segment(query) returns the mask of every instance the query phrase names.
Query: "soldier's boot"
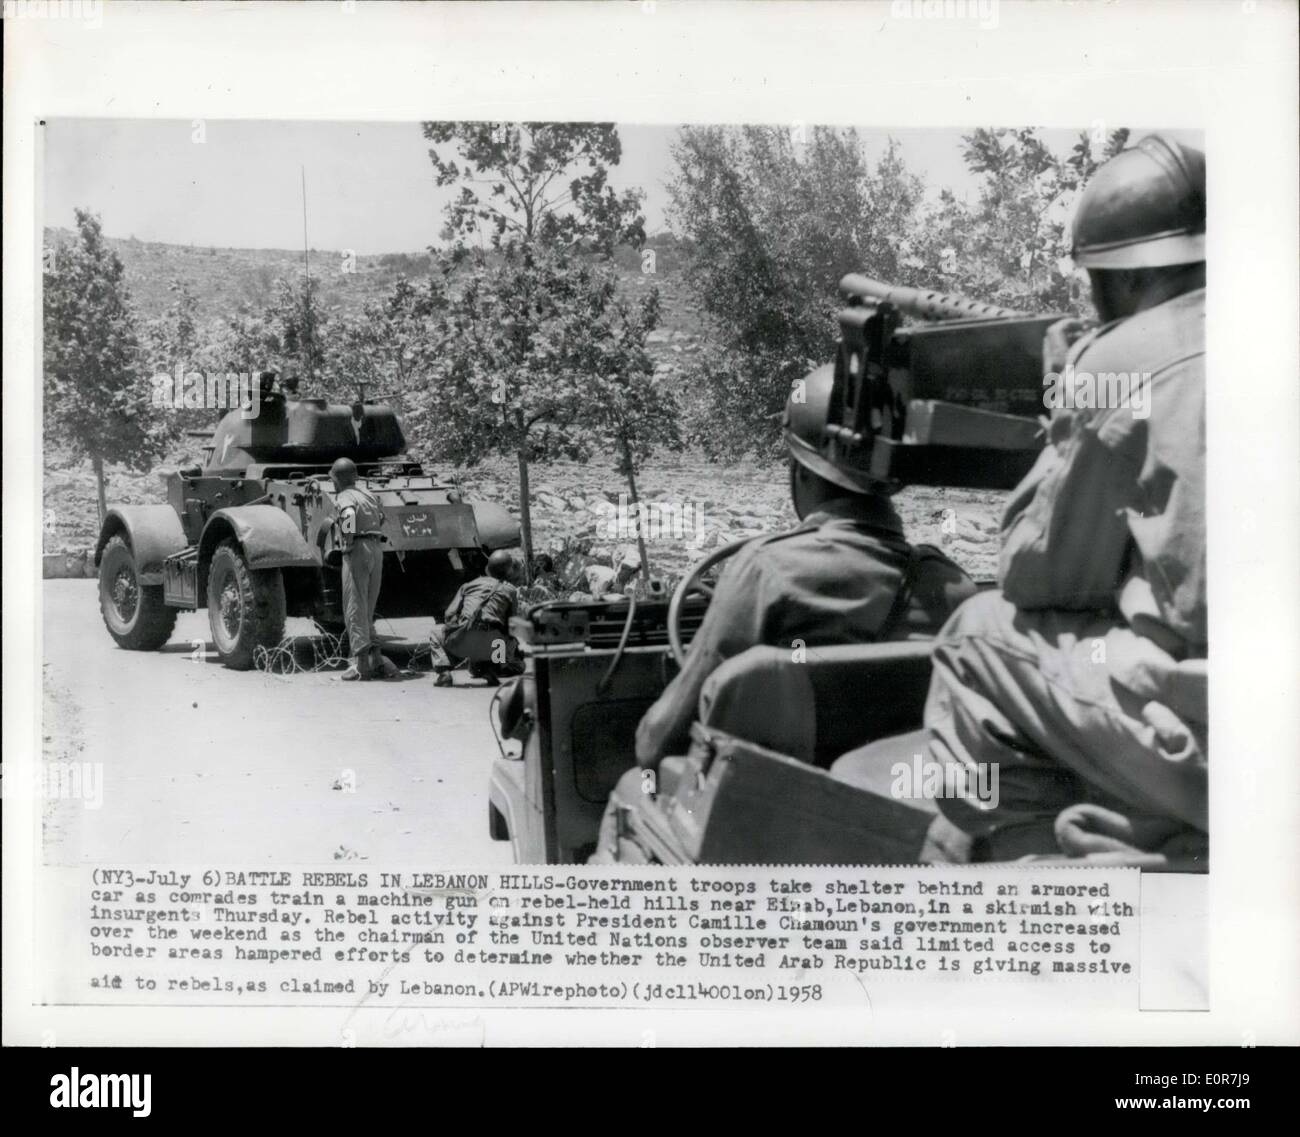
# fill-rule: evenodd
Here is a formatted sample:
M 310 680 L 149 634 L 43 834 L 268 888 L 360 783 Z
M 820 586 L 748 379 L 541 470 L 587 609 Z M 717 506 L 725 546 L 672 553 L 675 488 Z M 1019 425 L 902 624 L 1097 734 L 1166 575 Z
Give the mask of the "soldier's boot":
M 385 679 L 397 677 L 400 673 L 400 669 L 377 648 L 371 648 L 371 664 L 373 673 Z
M 339 677 L 344 681 L 368 681 L 374 676 L 369 651 L 358 654 L 353 658 L 348 669 Z
M 453 687 L 453 682 L 450 672 L 445 670 L 435 670 L 432 684 L 436 687 Z
M 490 661 L 471 661 L 468 670 L 471 678 L 483 680 L 488 687 L 496 687 L 501 684 L 495 667 Z

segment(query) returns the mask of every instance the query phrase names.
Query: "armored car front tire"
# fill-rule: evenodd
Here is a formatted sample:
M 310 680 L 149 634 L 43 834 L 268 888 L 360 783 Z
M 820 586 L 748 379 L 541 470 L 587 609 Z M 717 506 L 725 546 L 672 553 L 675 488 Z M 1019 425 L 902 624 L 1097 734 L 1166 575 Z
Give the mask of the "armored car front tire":
M 246 670 L 253 667 L 259 646 L 270 650 L 282 641 L 286 616 L 286 599 L 282 573 L 279 569 L 251 570 L 238 545 L 231 540 L 219 545 L 212 557 L 208 575 L 207 603 L 213 643 L 224 665 L 235 670 Z
M 127 650 L 150 651 L 159 649 L 170 639 L 178 616 L 177 610 L 164 604 L 162 585 L 150 586 L 141 584 L 132 549 L 120 534 L 107 541 L 100 560 L 99 585 L 101 614 L 108 631 L 119 646 Z

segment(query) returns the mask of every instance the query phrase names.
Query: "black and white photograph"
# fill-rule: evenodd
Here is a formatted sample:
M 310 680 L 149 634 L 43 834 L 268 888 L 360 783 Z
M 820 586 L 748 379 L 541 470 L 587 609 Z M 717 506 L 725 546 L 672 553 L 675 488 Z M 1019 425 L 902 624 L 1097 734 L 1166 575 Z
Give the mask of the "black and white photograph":
M 48 120 L 44 127 L 44 619 L 44 759 L 82 785 L 46 818 L 48 859 L 424 860 L 525 863 L 952 863 L 1063 859 L 1197 873 L 1209 870 L 1204 361 L 1206 151 L 1194 133 L 1117 125 L 901 130 L 807 124 L 657 127 L 604 123 L 433 122 L 394 124 Z
M 312 1046 L 532 1045 L 539 1016 L 600 1008 L 599 1025 L 555 1027 L 547 1045 L 730 1044 L 1297 1043 L 1295 1016 L 1262 1016 L 1220 970 L 1249 933 L 1227 913 L 1273 919 L 1234 882 L 1295 854 L 1295 590 L 1270 591 L 1295 563 L 1295 217 L 1239 209 L 1243 151 L 1258 154 L 1260 211 L 1295 198 L 1295 100 L 1234 117 L 1214 97 L 1260 51 L 1255 90 L 1295 95 L 1294 4 L 881 3 L 856 4 L 50 4 L 5 4 L 6 30 L 49 59 L 128 20 L 166 46 L 225 19 L 248 44 L 249 89 L 283 93 L 250 111 L 246 95 L 101 94 L 81 107 L 37 77 L 21 109 L 23 172 L 7 140 L 6 236 L 6 339 L 5 368 L 6 684 L 25 671 L 30 711 L 6 712 L 6 956 L 27 943 L 17 1045 L 178 1043 L 189 1041 Z M 48 1104 L 150 1108 L 74 1071 Z M 766 86 L 787 37 L 824 46 L 835 68 L 801 56 L 802 83 Z M 1186 36 L 1185 72 L 1161 73 L 1135 28 Z M 1294 941 L 1271 942 L 1278 990 L 1297 990 Z M 270 87 L 280 44 L 302 32 L 305 54 Z M 1285 251 L 1248 292 L 1250 246 Z M 1069 29 L 1108 46 L 1087 65 Z M 1088 66 L 1124 78 L 1090 96 Z M 1239 1081 L 1151 1093 L 1229 1094 Z M 1053 1013 L 1080 1023 L 1073 1037 L 1050 1037 Z M 753 54 L 715 51 L 732 29 Z

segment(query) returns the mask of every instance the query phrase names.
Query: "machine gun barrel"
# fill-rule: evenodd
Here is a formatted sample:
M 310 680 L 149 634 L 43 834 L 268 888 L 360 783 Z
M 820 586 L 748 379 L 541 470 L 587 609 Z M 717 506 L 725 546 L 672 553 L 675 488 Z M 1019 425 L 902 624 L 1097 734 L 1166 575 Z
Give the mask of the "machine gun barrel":
M 846 295 L 864 300 L 888 302 L 901 312 L 929 320 L 981 319 L 1008 319 L 1028 316 L 1026 313 L 991 304 L 969 299 L 956 294 L 891 285 L 855 273 L 844 276 L 839 287 Z

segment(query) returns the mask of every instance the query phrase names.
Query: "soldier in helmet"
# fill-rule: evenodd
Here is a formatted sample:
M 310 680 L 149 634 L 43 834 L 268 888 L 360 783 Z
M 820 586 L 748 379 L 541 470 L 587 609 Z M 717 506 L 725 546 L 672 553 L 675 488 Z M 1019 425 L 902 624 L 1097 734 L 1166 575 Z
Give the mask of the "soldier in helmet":
M 507 551 L 497 550 L 490 555 L 483 575 L 462 585 L 446 611 L 446 622 L 433 628 L 431 639 L 435 686 L 452 686 L 451 671 L 455 658 L 468 661 L 471 675 L 486 680 L 490 686 L 497 686 L 502 675 L 518 674 L 521 670 L 517 643 L 508 631 L 508 624 L 517 604 L 517 590 L 511 579 L 515 574 L 515 561 Z
M 617 858 L 618 839 L 614 813 L 619 805 L 637 808 L 643 801 L 642 770 L 656 768 L 663 756 L 687 753 L 691 725 L 708 678 L 723 662 L 757 645 L 818 647 L 933 635 L 956 607 L 976 591 L 969 577 L 935 547 L 910 545 L 889 496 L 890 486 L 824 454 L 824 431 L 830 406 L 834 369 L 827 365 L 811 373 L 793 390 L 785 408 L 784 435 L 789 457 L 791 498 L 800 524 L 791 531 L 751 541 L 726 565 L 702 624 L 692 640 L 684 667 L 642 718 L 636 736 L 637 767 L 627 773 L 615 789 L 591 862 L 605 863 Z M 756 718 L 798 709 L 754 707 Z M 742 722 L 733 729 L 745 737 Z
M 386 679 L 399 673 L 397 667 L 381 653 L 375 642 L 374 615 L 382 579 L 382 529 L 384 514 L 378 500 L 368 489 L 357 485 L 357 469 L 352 459 L 340 458 L 332 464 L 330 475 L 334 486 L 337 515 L 334 525 L 336 547 L 342 554 L 342 592 L 351 658 L 350 666 L 340 677 L 346 681 L 367 680 L 378 674 Z
M 653 768 L 664 755 L 685 753 L 704 680 L 723 662 L 756 645 L 794 646 L 797 640 L 808 646 L 860 643 L 934 633 L 960 601 L 975 592 L 967 575 L 936 548 L 908 544 L 901 521 L 890 500 L 888 486 L 855 469 L 829 459 L 823 452 L 823 434 L 831 397 L 833 368 L 825 365 L 797 384 L 785 408 L 784 435 L 788 452 L 791 498 L 800 524 L 791 531 L 751 541 L 726 566 L 704 620 L 693 639 L 685 665 L 638 725 L 636 748 L 639 765 Z
M 1187 863 L 1204 855 L 1207 826 L 1204 349 L 1205 281 L 1205 155 L 1168 138 L 1151 135 L 1103 165 L 1080 198 L 1073 229 L 1075 263 L 1087 270 L 1101 325 L 1080 339 L 1078 323 L 1059 324 L 1050 331 L 1044 353 L 1049 381 L 1065 374 L 1085 397 L 1054 409 L 1047 448 L 1012 496 L 1003 519 L 998 591 L 980 595 L 962 607 L 939 635 L 926 718 L 932 757 L 973 778 L 997 770 L 1002 788 L 994 803 L 951 796 L 937 804 L 972 841 L 971 859 L 1010 859 L 1018 856 L 1131 852 L 1139 858 Z M 838 760 L 833 772 L 848 779 L 886 758 L 887 742 Z

